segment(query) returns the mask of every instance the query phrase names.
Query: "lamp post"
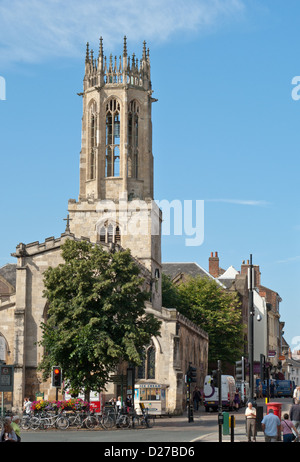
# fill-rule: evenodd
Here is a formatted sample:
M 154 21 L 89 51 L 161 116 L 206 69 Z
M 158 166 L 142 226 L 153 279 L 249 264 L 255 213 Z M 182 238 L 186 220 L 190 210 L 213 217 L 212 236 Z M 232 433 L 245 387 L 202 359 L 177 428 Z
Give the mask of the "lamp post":
M 254 374 L 253 376 L 254 368 L 254 328 L 254 315 L 255 313 L 253 301 L 253 271 L 252 258 L 252 254 L 250 254 L 249 289 L 249 305 L 248 326 L 248 330 L 249 334 L 248 337 L 249 359 L 249 386 L 250 400 L 253 400 L 254 396 Z

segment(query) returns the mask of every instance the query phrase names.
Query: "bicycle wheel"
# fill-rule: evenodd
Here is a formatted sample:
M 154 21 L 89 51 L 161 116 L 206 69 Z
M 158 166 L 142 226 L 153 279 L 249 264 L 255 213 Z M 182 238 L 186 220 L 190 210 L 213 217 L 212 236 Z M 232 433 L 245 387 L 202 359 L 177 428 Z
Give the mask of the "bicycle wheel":
M 32 430 L 38 430 L 36 429 L 40 428 L 40 419 L 36 417 L 32 417 L 30 420 L 29 425 Z
M 124 415 L 120 418 L 119 423 L 120 427 L 123 428 L 128 428 L 130 425 L 130 420 L 128 416 L 126 415 Z
M 84 421 L 84 423 L 86 427 L 86 428 L 91 429 L 95 428 L 97 425 L 97 419 L 93 416 L 88 416 Z
M 23 417 L 20 422 L 20 426 L 22 429 L 27 430 L 30 428 L 30 418 L 28 417 Z
M 74 426 L 78 424 L 79 422 L 79 417 L 75 414 L 69 414 L 67 418 L 68 418 L 69 424 L 69 426 Z
M 55 423 L 57 429 L 63 430 L 67 429 L 69 426 L 69 422 L 68 418 L 64 416 L 59 416 Z
M 110 429 L 114 427 L 115 423 L 114 419 L 110 416 L 108 415 L 104 417 L 103 417 L 101 421 L 102 426 L 107 429 Z

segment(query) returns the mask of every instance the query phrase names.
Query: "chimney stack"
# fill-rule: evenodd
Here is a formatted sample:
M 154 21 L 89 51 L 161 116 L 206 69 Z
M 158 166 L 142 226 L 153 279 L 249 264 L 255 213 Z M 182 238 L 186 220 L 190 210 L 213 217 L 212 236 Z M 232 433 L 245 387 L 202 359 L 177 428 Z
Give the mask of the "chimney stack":
M 211 254 L 211 256 L 209 258 L 209 272 L 212 276 L 216 278 L 219 277 L 219 262 L 218 251 L 217 253 L 216 251 L 214 256 L 212 251 Z
M 254 287 L 256 287 L 260 286 L 261 282 L 261 274 L 260 270 L 259 265 L 253 265 L 254 275 L 254 279 L 253 283 Z M 241 274 L 248 274 L 248 268 L 250 267 L 249 262 L 249 260 L 247 260 L 247 264 L 246 265 L 244 260 L 242 263 L 241 268 Z

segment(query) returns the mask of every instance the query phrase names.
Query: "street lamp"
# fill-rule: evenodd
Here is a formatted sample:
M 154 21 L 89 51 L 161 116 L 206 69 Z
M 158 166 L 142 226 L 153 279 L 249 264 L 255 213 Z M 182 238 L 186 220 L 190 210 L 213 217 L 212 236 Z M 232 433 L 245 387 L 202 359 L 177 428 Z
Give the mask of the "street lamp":
M 254 317 L 255 313 L 253 299 L 253 271 L 252 258 L 252 254 L 250 254 L 250 263 L 249 286 L 249 303 L 248 326 L 248 330 L 249 334 L 248 337 L 249 359 L 249 386 L 250 400 L 253 400 L 254 396 L 254 373 L 253 375 L 254 369 L 253 367 L 254 365 Z

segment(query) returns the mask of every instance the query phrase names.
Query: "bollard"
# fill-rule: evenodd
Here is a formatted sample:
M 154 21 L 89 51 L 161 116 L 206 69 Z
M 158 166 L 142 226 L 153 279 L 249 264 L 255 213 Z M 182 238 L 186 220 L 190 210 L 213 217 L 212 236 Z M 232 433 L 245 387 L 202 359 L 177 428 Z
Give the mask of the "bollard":
M 230 431 L 231 437 L 231 442 L 234 442 L 234 436 L 235 420 L 235 416 L 233 415 L 229 417 L 230 428 L 231 432 Z
M 227 412 L 223 412 L 223 435 L 229 435 L 229 413 Z
M 261 422 L 263 419 L 263 406 L 257 406 L 256 413 L 256 431 L 262 431 L 262 427 Z

